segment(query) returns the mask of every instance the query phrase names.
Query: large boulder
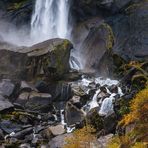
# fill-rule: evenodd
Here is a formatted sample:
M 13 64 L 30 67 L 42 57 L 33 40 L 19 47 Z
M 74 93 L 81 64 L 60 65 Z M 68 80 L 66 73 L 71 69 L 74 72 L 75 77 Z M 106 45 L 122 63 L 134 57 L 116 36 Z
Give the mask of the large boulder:
M 5 50 L 0 50 L 0 77 L 1 79 L 4 78 L 17 79 L 26 78 L 27 74 L 26 73 L 26 69 L 27 55 L 23 53 L 16 52 L 8 50 L 3 49 Z
M 55 76 L 59 76 L 59 77 L 66 73 L 68 73 L 70 69 L 69 60 L 70 56 L 70 52 L 72 48 L 72 44 L 67 40 L 61 39 L 52 39 L 41 43 L 34 45 L 31 47 L 20 47 L 16 47 L 16 51 L 11 51 L 6 49 L 1 49 L 0 52 L 0 58 L 1 56 L 0 63 L 0 78 L 22 79 L 26 80 L 27 79 L 31 79 L 39 76 L 50 77 Z
M 110 75 L 111 71 L 111 66 L 112 68 L 111 61 L 111 54 L 114 42 L 114 36 L 111 28 L 108 24 L 104 23 L 101 23 L 98 27 L 94 27 L 90 29 L 89 33 L 85 39 L 79 50 L 80 50 L 80 54 L 82 67 L 88 71 L 92 69 L 99 71 L 99 74 L 106 76 Z

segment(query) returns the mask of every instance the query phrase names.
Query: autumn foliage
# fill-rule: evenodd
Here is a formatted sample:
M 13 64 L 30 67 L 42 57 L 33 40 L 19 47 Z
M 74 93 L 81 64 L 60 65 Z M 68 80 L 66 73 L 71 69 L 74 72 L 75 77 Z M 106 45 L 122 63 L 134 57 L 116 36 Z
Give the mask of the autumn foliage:
M 65 140 L 67 144 L 65 144 L 64 148 L 91 148 L 96 145 L 96 142 L 97 140 L 94 134 L 93 134 L 95 131 L 95 129 L 88 125 L 86 126 L 81 129 L 74 131 L 75 132 L 71 135 L 73 136 L 65 139 Z
M 123 128 L 127 129 L 127 126 L 129 130 L 127 131 L 126 131 L 125 135 L 119 136 L 115 136 L 109 144 L 108 148 L 126 147 L 131 148 L 147 148 L 148 146 L 148 87 L 145 88 L 145 89 L 139 92 L 131 102 L 130 105 L 130 113 L 124 116 L 122 120 L 119 122 L 119 126 L 120 126 Z

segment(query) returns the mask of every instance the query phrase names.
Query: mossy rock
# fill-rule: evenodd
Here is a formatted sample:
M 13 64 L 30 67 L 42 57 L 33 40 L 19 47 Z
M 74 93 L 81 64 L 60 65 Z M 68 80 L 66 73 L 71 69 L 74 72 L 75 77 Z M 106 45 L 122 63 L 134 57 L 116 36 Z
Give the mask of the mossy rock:
M 103 118 L 100 116 L 99 115 L 97 109 L 98 108 L 96 108 L 92 109 L 87 115 L 86 118 L 87 124 L 90 124 L 91 125 L 98 131 L 102 130 L 104 126 L 103 125 Z
M 64 74 L 69 72 L 70 68 L 69 60 L 70 58 L 70 52 L 73 46 L 72 45 L 70 41 L 62 39 L 52 39 L 35 45 L 28 49 L 28 58 L 29 56 L 28 65 L 27 64 L 28 68 L 29 75 L 30 75 L 33 77 L 37 77 L 43 74 L 45 76 L 46 74 L 46 77 L 58 76 L 60 77 Z

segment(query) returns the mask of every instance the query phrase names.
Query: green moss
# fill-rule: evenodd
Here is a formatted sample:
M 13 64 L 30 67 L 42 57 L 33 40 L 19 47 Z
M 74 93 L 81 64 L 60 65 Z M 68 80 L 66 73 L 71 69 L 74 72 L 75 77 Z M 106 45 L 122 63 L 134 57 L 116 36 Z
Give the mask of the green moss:
M 21 8 L 28 0 L 22 0 L 18 2 L 14 2 L 6 9 L 11 10 L 17 10 Z
M 114 42 L 114 36 L 111 26 L 106 23 L 104 23 L 100 26 L 106 30 L 108 35 L 107 34 L 106 44 L 106 48 L 109 50 L 113 48 Z
M 100 117 L 96 109 L 93 109 L 89 112 L 91 112 L 89 116 L 88 114 L 86 121 L 87 121 L 87 124 L 89 124 L 94 127 L 97 131 L 101 131 L 99 130 L 103 129 L 103 118 Z

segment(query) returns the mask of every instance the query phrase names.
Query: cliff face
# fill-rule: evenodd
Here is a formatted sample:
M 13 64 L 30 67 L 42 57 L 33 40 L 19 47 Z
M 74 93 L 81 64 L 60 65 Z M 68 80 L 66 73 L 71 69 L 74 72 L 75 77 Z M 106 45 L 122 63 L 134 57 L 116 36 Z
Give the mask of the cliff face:
M 147 47 L 148 49 L 147 41 L 148 31 L 146 26 L 148 25 L 148 1 L 144 0 L 105 0 L 101 0 L 97 1 L 93 0 L 85 0 L 77 1 L 77 0 L 73 2 L 73 6 L 72 13 L 75 17 L 76 27 L 74 28 L 73 35 L 74 42 L 84 56 L 88 55 L 85 62 L 88 67 L 94 68 L 100 71 L 102 71 L 100 66 L 104 65 L 110 65 L 112 60 L 108 59 L 106 55 L 100 57 L 100 54 L 97 56 L 98 51 L 102 48 L 101 42 L 97 44 L 95 40 L 100 40 L 96 39 L 99 37 L 101 30 L 97 30 L 103 25 L 108 26 L 102 35 L 107 39 L 103 42 L 105 43 L 110 36 L 105 33 L 108 29 L 112 32 L 113 36 L 113 40 L 108 42 L 108 43 L 112 45 L 110 52 L 113 57 L 118 56 L 126 61 L 134 60 L 143 61 L 148 60 L 148 52 Z M 87 46 L 93 41 L 90 47 Z M 92 63 L 92 54 L 94 58 Z M 98 62 L 98 56 L 101 60 Z M 106 68 L 106 69 L 110 69 L 110 66 Z M 107 50 L 105 46 L 104 51 Z M 119 61 L 114 61 L 117 63 Z M 94 30 L 92 33 L 92 29 Z M 113 59 L 113 61 L 115 60 L 117 59 Z M 112 68 L 112 63 L 111 66 Z
M 0 18 L 8 21 L 12 22 L 18 26 L 25 25 L 23 24 L 28 24 L 30 21 L 33 8 L 34 4 L 34 0 L 1 0 L 0 3 L 0 9 L 1 13 Z

